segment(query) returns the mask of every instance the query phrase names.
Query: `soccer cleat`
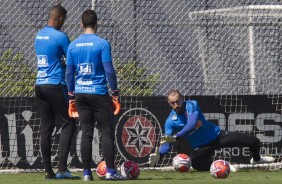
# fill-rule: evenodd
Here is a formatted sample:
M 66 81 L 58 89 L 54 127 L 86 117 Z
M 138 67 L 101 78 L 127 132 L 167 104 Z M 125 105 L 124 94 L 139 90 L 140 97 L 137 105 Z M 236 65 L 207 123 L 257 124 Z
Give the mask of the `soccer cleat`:
M 73 174 L 69 171 L 68 170 L 64 172 L 57 172 L 56 174 L 56 178 L 59 179 L 67 179 L 76 180 L 81 179 L 81 177 Z
M 52 180 L 57 179 L 55 174 L 54 173 L 48 174 L 50 173 L 46 173 L 45 176 L 45 180 Z
M 229 163 L 230 171 L 233 172 L 237 172 L 238 168 L 237 170 L 237 166 L 230 164 Z
M 83 172 L 83 181 L 93 181 L 93 178 L 91 170 L 87 169 L 86 168 Z
M 91 175 L 84 175 L 83 180 L 84 181 L 93 181 L 93 176 Z
M 252 158 L 250 161 L 251 164 L 260 164 L 269 163 L 273 163 L 275 160 L 276 159 L 270 156 L 261 156 L 260 160 L 258 161 L 256 161 Z
M 126 178 L 125 178 L 121 175 L 115 172 L 113 173 L 108 173 L 106 174 L 106 178 L 104 179 L 109 180 L 126 180 Z

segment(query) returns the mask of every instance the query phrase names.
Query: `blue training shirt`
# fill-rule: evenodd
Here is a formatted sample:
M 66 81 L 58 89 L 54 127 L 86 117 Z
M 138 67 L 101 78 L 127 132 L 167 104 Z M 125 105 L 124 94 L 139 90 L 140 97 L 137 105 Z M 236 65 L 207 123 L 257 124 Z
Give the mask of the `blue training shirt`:
M 106 40 L 101 38 L 95 34 L 82 34 L 70 44 L 67 55 L 67 66 L 69 69 L 72 65 L 76 71 L 75 84 L 75 93 L 99 94 L 104 95 L 108 92 L 107 82 L 105 70 L 103 64 L 107 62 L 112 62 L 111 51 L 110 43 Z M 68 84 L 68 88 L 72 88 L 71 84 Z
M 55 29 L 55 28 L 50 26 L 46 26 L 36 34 L 35 41 L 35 45 L 34 43 L 36 53 L 37 61 L 37 65 L 38 71 L 37 76 L 36 85 L 47 84 L 55 84 L 53 85 L 61 84 L 66 85 L 65 78 L 65 72 L 66 70 L 62 63 L 62 56 L 66 56 L 68 47 L 70 43 L 68 36 L 64 33 Z
M 194 130 L 183 135 L 187 141 L 189 141 L 193 149 L 195 149 L 210 143 L 216 139 L 220 133 L 221 130 L 220 127 L 206 120 L 204 116 L 199 107 L 197 102 L 193 100 L 189 101 L 184 102 L 185 112 L 186 113 L 178 114 L 172 109 L 172 110 L 165 123 L 165 135 L 167 135 L 172 136 L 174 132 L 178 132 L 182 130 L 186 125 L 188 121 L 189 115 L 193 114 L 194 113 L 198 113 L 197 124 Z M 160 152 L 162 155 L 167 153 L 170 149 L 171 144 L 165 144 L 160 148 Z

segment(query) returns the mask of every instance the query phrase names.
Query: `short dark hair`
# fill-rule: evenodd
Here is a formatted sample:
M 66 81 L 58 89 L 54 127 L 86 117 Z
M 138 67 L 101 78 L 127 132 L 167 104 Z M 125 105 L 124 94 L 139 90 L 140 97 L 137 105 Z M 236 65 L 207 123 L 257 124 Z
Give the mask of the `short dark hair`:
M 50 15 L 57 16 L 59 16 L 66 17 L 67 13 L 67 10 L 62 6 L 61 5 L 59 2 L 58 4 L 52 7 L 50 11 Z
M 97 15 L 95 11 L 91 10 L 85 10 L 82 15 L 82 21 L 83 27 L 95 27 L 97 24 Z
M 178 94 L 182 99 L 182 95 L 179 90 L 173 89 L 171 89 L 168 93 L 167 97 L 171 95 L 173 95 Z

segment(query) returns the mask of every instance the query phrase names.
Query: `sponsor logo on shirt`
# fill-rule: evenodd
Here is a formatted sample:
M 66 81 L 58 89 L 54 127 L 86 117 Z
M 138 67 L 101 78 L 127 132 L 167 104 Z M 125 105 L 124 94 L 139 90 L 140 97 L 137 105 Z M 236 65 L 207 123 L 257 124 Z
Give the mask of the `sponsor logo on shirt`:
M 82 85 L 92 85 L 93 83 L 93 81 L 89 79 L 90 80 L 86 80 L 81 79 L 77 80 L 77 84 Z
M 75 87 L 76 90 L 82 90 L 90 92 L 95 92 L 96 91 L 95 87 Z
M 36 36 L 36 39 L 43 40 L 48 40 L 49 38 L 49 36 Z
M 78 74 L 81 75 L 92 75 L 94 70 L 94 64 L 92 63 L 80 63 L 78 67 Z
M 47 76 L 47 72 L 45 71 L 38 71 L 37 77 L 46 77 Z
M 48 78 L 44 79 L 37 79 L 37 82 L 48 82 Z
M 37 63 L 38 67 L 44 67 L 48 66 L 48 62 L 47 55 L 37 55 Z
M 91 43 L 79 43 L 75 45 L 77 46 L 75 47 L 84 47 L 93 46 L 95 44 Z

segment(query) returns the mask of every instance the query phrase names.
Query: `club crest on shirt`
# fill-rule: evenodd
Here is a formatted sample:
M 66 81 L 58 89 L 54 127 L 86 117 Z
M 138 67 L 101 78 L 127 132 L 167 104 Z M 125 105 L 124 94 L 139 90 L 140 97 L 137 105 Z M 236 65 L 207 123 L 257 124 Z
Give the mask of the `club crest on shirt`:
M 175 115 L 172 115 L 171 119 L 174 121 L 177 120 L 177 115 L 173 114 Z

